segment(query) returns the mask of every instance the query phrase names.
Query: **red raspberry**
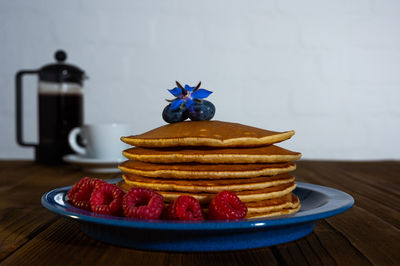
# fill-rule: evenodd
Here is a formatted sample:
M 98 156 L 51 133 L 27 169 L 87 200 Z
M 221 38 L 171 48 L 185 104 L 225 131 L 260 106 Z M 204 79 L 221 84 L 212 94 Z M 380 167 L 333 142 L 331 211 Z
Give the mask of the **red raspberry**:
M 172 219 L 184 221 L 200 221 L 204 220 L 203 212 L 199 203 L 198 200 L 191 196 L 183 195 L 177 198 L 169 207 L 167 212 L 169 219 Z
M 79 181 L 75 183 L 71 189 L 67 192 L 68 198 L 71 199 L 76 192 L 77 192 L 79 188 L 83 183 L 87 182 L 92 178 L 88 177 L 85 177 L 83 178 Z
M 92 193 L 90 200 L 90 204 L 91 208 L 94 213 L 109 215 L 121 215 L 122 200 L 124 193 L 117 185 L 105 183 L 98 186 Z
M 122 206 L 125 216 L 130 218 L 147 219 L 159 219 L 163 211 L 164 205 L 163 198 L 161 195 L 150 189 L 139 188 L 135 187 L 130 189 L 128 193 L 124 195 L 123 200 Z
M 67 194 L 70 202 L 75 206 L 79 208 L 87 210 L 91 210 L 89 201 L 92 193 L 95 188 L 99 185 L 105 183 L 103 180 L 95 178 L 85 177 L 78 182 L 69 190 Z
M 211 219 L 222 220 L 241 219 L 245 217 L 247 213 L 247 208 L 245 204 L 238 198 L 236 194 L 230 191 L 222 191 L 213 199 L 209 207 L 208 217 Z

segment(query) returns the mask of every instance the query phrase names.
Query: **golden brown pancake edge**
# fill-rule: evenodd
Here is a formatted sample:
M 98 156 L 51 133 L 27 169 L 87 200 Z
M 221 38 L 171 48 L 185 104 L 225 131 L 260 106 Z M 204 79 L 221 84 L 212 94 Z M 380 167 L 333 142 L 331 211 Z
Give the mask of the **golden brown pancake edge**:
M 123 178 L 126 184 L 133 187 L 141 187 L 161 191 L 197 192 L 216 193 L 225 190 L 236 191 L 261 189 L 287 183 L 294 182 L 294 177 L 290 175 L 286 174 L 271 176 L 266 176 L 254 178 L 238 179 L 212 179 L 200 180 L 164 179 L 142 177 L 128 174 L 123 174 Z
M 248 178 L 261 176 L 274 175 L 290 172 L 296 170 L 296 165 L 293 163 L 265 164 L 250 164 L 242 165 L 246 169 L 240 169 L 241 165 L 237 164 L 233 164 L 229 165 L 225 164 L 217 165 L 188 165 L 184 164 L 180 165 L 153 164 L 135 161 L 127 161 L 122 163 L 118 167 L 122 172 L 146 177 L 168 178 L 183 179 L 199 179 L 222 178 L 224 179 L 229 178 Z M 222 170 L 219 170 L 218 167 L 226 167 Z M 230 169 L 226 168 L 228 167 L 233 167 Z
M 273 163 L 295 161 L 301 158 L 301 153 L 295 152 L 273 145 L 258 147 L 250 148 L 230 148 L 210 149 L 206 147 L 201 147 L 195 148 L 191 147 L 173 148 L 160 148 L 156 149 L 142 148 L 137 148 L 137 147 L 124 150 L 123 154 L 126 158 L 145 162 L 158 163 L 189 163 L 191 162 L 216 164 L 221 163 L 239 163 L 243 164 L 250 163 Z
M 218 121 L 187 121 L 165 125 L 138 135 L 120 137 L 122 141 L 133 146 L 144 147 L 165 147 L 188 146 L 201 146 L 224 147 L 251 147 L 268 145 L 286 140 L 293 136 L 295 132 L 293 131 L 278 132 L 266 130 L 237 123 Z
M 295 181 L 290 183 L 284 184 L 257 190 L 241 191 L 236 192 L 236 195 L 240 198 L 242 202 L 254 202 L 268 199 L 277 198 L 282 196 L 293 191 L 296 187 Z M 193 197 L 197 199 L 200 204 L 209 204 L 213 198 L 218 194 L 216 193 L 206 193 L 184 192 L 159 191 L 157 192 L 163 196 L 165 202 L 172 202 L 182 195 L 188 195 Z M 128 191 L 131 187 L 123 181 L 118 183 L 119 187 L 125 191 Z

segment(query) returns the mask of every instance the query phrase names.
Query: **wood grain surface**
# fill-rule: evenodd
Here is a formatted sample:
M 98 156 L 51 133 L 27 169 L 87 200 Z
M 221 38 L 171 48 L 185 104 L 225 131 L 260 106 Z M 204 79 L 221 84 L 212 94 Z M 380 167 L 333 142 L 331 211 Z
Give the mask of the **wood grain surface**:
M 293 242 L 272 247 L 237 251 L 188 253 L 143 251 L 118 247 L 92 239 L 81 232 L 76 223 L 56 215 L 43 208 L 40 203 L 41 196 L 52 189 L 72 184 L 85 176 L 99 177 L 105 179 L 118 177 L 120 174 L 92 174 L 83 172 L 68 165 L 56 166 L 41 166 L 31 162 L 13 161 L 0 161 L 0 265 L 162 265 L 338 265 L 400 265 L 400 162 L 340 162 L 318 161 L 299 161 L 295 175 L 297 180 L 331 187 L 350 193 L 355 199 L 354 207 L 342 214 L 320 221 L 313 232 L 309 236 Z

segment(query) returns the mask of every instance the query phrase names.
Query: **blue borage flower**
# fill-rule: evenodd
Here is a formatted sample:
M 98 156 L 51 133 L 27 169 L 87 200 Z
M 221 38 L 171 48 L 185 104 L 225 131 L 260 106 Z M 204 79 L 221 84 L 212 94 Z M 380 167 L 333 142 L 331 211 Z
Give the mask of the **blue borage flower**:
M 170 108 L 171 110 L 175 110 L 179 108 L 183 108 L 184 106 L 188 109 L 189 109 L 194 105 L 195 101 L 201 101 L 201 99 L 207 98 L 212 92 L 205 89 L 201 89 L 200 86 L 201 86 L 201 82 L 195 87 L 189 87 L 191 86 L 187 85 L 186 84 L 184 88 L 180 83 L 176 81 L 177 87 L 174 88 L 170 90 L 168 90 L 170 93 L 176 97 L 176 99 L 172 100 Z

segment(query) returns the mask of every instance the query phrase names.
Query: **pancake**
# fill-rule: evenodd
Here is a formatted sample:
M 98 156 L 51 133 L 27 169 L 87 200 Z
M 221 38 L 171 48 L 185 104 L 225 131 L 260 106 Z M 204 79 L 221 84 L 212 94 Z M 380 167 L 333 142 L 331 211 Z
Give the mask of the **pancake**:
M 160 163 L 186 163 L 191 162 L 216 164 L 217 163 L 272 163 L 294 161 L 301 157 L 301 153 L 294 152 L 272 145 L 267 146 L 250 148 L 226 148 L 218 149 L 206 147 L 193 148 L 189 147 L 182 148 L 180 147 L 164 148 L 160 149 L 132 148 L 126 150 L 122 153 L 126 158 L 145 162 Z
M 246 204 L 246 205 L 248 209 L 248 214 L 262 213 L 266 213 L 279 210 L 286 209 L 291 208 L 289 209 L 297 208 L 300 204 L 299 198 L 294 194 L 293 193 L 290 193 L 278 198 L 269 199 L 256 202 L 250 202 Z
M 122 141 L 133 146 L 144 147 L 151 147 L 155 148 L 162 147 L 193 146 L 229 147 L 248 147 L 263 146 L 283 141 L 294 135 L 294 131 L 279 132 L 271 131 L 235 123 L 216 121 L 186 121 L 175 123 L 162 126 L 139 135 L 121 137 Z
M 186 179 L 209 179 L 218 178 L 222 179 L 231 178 L 247 178 L 270 175 L 276 175 L 293 171 L 297 168 L 294 163 L 259 164 L 157 164 L 141 162 L 132 160 L 128 160 L 118 165 L 119 169 L 125 173 L 147 177 L 167 178 Z
M 138 187 L 147 188 L 155 190 L 168 191 L 195 192 L 200 192 L 217 193 L 224 190 L 237 191 L 262 189 L 268 187 L 276 186 L 282 184 L 294 182 L 294 177 L 287 174 L 283 174 L 279 175 L 258 177 L 249 179 L 227 179 L 193 180 L 162 179 L 148 178 L 127 174 L 123 174 L 123 178 L 126 184 L 132 187 Z
M 295 182 L 288 183 L 262 189 L 234 192 L 240 198 L 242 202 L 254 202 L 269 199 L 281 197 L 293 191 L 296 186 Z M 171 191 L 159 191 L 157 192 L 163 196 L 165 202 L 172 202 L 182 195 L 187 195 L 192 196 L 198 200 L 200 204 L 209 204 L 213 198 L 218 194 L 216 193 L 187 192 Z M 118 186 L 125 191 L 129 191 L 132 186 L 130 186 L 123 181 L 118 183 Z
M 297 213 L 301 206 L 299 203 L 297 206 L 290 208 L 285 208 L 278 210 L 271 211 L 259 213 L 251 213 L 247 214 L 245 218 L 248 219 L 264 218 L 269 217 L 276 216 L 287 215 Z

